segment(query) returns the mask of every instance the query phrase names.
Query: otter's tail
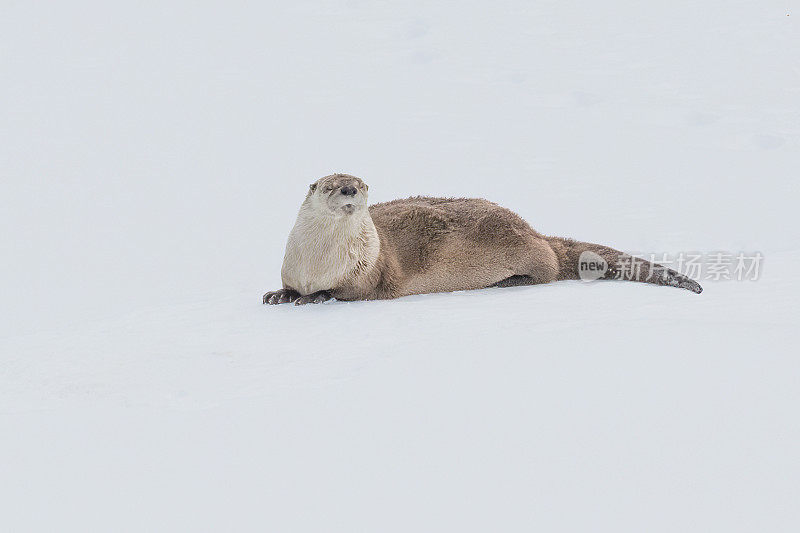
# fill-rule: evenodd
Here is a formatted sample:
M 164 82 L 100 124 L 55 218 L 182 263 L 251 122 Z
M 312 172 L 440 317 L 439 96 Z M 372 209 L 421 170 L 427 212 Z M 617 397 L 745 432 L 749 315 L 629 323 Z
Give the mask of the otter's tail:
M 683 288 L 699 294 L 703 290 L 699 283 L 676 271 L 654 263 L 634 257 L 609 247 L 557 237 L 545 237 L 559 259 L 559 280 L 591 279 L 626 280 Z

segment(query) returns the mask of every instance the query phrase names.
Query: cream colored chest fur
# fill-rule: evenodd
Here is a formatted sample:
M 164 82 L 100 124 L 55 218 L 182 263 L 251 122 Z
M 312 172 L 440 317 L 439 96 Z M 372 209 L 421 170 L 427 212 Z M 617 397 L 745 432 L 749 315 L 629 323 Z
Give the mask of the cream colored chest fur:
M 333 217 L 317 214 L 311 209 L 302 207 L 296 222 L 289 236 L 281 273 L 283 285 L 292 288 L 305 295 L 324 290 L 330 290 L 348 283 L 354 283 L 359 275 L 374 265 L 379 253 L 379 241 L 375 227 L 369 215 L 358 217 Z

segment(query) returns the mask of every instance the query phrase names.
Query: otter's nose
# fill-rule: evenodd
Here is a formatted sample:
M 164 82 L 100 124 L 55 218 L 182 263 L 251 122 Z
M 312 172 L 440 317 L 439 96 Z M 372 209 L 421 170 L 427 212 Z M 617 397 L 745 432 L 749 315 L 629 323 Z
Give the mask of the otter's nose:
M 341 189 L 341 193 L 344 195 L 349 196 L 353 196 L 355 195 L 357 191 L 355 187 L 350 185 L 346 185 L 348 186 L 343 186 Z

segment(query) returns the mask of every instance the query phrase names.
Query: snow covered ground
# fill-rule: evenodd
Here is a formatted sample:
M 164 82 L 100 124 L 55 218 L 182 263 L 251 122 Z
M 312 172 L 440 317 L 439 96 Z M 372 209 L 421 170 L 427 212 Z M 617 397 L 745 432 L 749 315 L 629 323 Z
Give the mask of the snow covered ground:
M 791 2 L 607 2 L 379 3 L 354 0 L 345 3 L 229 2 L 223 5 L 5 2 L 0 23 L 0 477 L 0 530 L 14 531 L 797 531 L 800 526 L 800 363 L 797 358 L 800 228 L 795 220 L 800 163 L 800 13 Z M 279 287 L 283 245 L 309 182 L 333 171 L 351 172 L 369 183 L 372 203 L 415 194 L 484 197 L 514 209 L 540 231 L 642 252 L 762 252 L 764 260 L 758 281 L 703 281 L 704 294 L 623 282 L 577 282 L 304 307 L 260 305 L 261 293 Z

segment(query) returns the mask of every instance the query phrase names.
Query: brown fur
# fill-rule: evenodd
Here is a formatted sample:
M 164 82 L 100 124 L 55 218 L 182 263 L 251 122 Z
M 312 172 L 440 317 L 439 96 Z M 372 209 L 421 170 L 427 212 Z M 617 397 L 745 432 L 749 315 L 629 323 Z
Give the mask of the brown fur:
M 578 279 L 578 258 L 585 249 L 595 252 L 608 262 L 609 268 L 603 279 L 614 279 L 621 271 L 620 265 L 630 256 L 608 247 L 538 234 L 518 214 L 484 199 L 413 197 L 372 205 L 364 215 L 372 218 L 380 244 L 377 260 L 370 266 L 358 268 L 340 284 L 327 290 L 330 295 L 341 300 L 386 299 L 415 294 L 545 283 L 558 280 Z M 636 281 L 675 286 L 698 292 L 702 290 L 696 282 L 672 270 L 666 269 L 664 276 L 647 276 L 657 266 L 641 260 L 641 276 Z M 341 187 L 351 182 L 363 185 L 360 179 L 347 175 L 337 174 L 323 178 L 312 185 L 312 191 L 319 185 Z M 264 303 L 282 303 L 300 297 L 294 287 L 285 286 L 283 290 L 265 294 Z M 363 232 L 353 238 L 366 238 Z

